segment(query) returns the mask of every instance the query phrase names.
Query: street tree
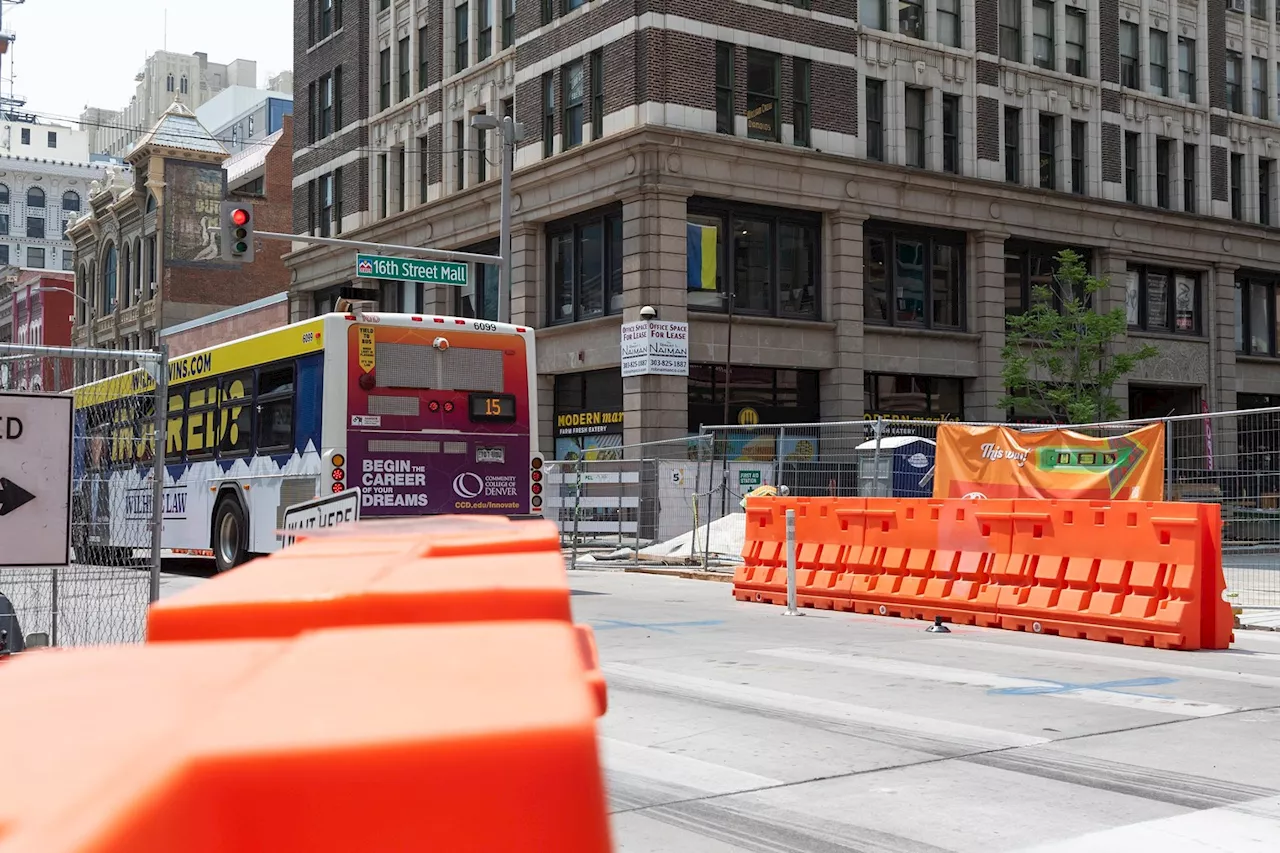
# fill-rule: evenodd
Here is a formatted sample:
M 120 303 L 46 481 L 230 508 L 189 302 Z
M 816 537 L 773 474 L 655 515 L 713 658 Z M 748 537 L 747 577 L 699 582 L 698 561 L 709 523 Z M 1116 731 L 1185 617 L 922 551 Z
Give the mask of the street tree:
M 1002 376 L 1007 393 L 1001 401 L 1002 407 L 1045 416 L 1059 423 L 1078 424 L 1119 419 L 1122 410 L 1111 391 L 1116 382 L 1132 372 L 1142 362 L 1159 354 L 1149 343 L 1131 349 L 1118 345 L 1127 328 L 1127 314 L 1123 305 L 1103 314 L 1092 307 L 1109 286 L 1109 280 L 1091 275 L 1079 254 L 1069 249 L 1059 252 L 1055 259 L 1058 270 L 1049 283 L 1033 287 L 1030 304 L 1024 313 L 1007 317 Z

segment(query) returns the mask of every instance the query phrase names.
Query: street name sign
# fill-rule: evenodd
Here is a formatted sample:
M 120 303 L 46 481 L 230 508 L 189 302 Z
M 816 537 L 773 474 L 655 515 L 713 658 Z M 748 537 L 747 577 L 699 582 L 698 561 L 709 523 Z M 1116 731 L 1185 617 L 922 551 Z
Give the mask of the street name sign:
M 288 546 L 296 541 L 291 532 L 327 528 L 340 524 L 359 521 L 361 500 L 359 487 L 346 490 L 287 507 L 284 516 L 283 545 Z
M 0 392 L 0 544 L 0 566 L 67 566 L 70 561 L 71 483 L 73 401 L 70 396 L 28 393 Z
M 465 287 L 468 283 L 468 264 L 459 262 L 399 258 L 385 256 L 357 254 L 357 278 L 372 278 L 447 285 Z

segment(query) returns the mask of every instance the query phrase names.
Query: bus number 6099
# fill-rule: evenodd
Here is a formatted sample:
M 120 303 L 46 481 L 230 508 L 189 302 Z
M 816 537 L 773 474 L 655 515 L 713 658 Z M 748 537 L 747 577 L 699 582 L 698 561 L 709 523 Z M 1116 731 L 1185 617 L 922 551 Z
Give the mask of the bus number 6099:
M 496 332 L 498 328 L 495 323 L 485 322 L 478 322 L 480 321 L 474 323 L 473 328 L 478 331 Z

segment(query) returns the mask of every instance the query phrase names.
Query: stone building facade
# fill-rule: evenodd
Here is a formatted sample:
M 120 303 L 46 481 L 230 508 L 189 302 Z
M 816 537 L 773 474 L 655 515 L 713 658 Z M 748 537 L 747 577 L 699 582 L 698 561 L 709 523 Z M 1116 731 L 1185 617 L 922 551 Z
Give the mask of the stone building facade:
M 290 118 L 286 116 L 282 130 L 255 148 L 231 157 L 185 105 L 175 101 L 127 156 L 128 171 L 107 170 L 107 178 L 91 186 L 85 212 L 66 228 L 75 249 L 77 315 L 73 338 L 77 345 L 121 349 L 151 348 L 158 342 L 157 331 L 288 289 L 288 274 L 282 259 L 289 243 L 258 240 L 253 264 L 228 263 L 219 259 L 220 203 L 224 197 L 241 198 L 253 204 L 255 225 L 261 231 L 286 231 L 292 215 Z
M 1126 306 L 1131 326 L 1121 346 L 1149 341 L 1161 353 L 1113 391 L 1132 417 L 1269 405 L 1280 392 L 1280 243 L 1280 75 L 1275 0 L 1233 11 L 1221 2 L 1078 0 L 923 0 L 896 4 L 834 0 L 615 0 L 298 2 L 297 123 L 308 142 L 295 153 L 295 225 L 298 231 L 442 248 L 497 251 L 499 140 L 470 128 L 473 114 L 511 112 L 526 130 L 515 157 L 512 319 L 537 328 L 544 447 L 560 436 L 561 415 L 615 409 L 625 413 L 616 443 L 672 438 L 723 419 L 727 370 L 730 420 L 748 409 L 763 422 L 854 420 L 871 415 L 1004 420 L 1001 353 L 1006 314 L 1023 310 L 1057 250 L 1074 247 L 1112 284 L 1100 307 Z M 620 378 L 619 327 L 646 306 L 691 325 L 691 376 Z M 301 245 L 286 259 L 294 274 L 292 316 L 308 317 L 357 287 L 350 250 Z M 375 294 L 387 309 L 496 315 L 492 270 L 480 266 L 467 290 L 432 291 L 386 281 Z M 312 45 L 312 15 L 340 6 L 344 28 Z M 323 75 L 340 77 L 343 104 L 331 107 Z M 716 259 L 690 273 L 692 253 Z

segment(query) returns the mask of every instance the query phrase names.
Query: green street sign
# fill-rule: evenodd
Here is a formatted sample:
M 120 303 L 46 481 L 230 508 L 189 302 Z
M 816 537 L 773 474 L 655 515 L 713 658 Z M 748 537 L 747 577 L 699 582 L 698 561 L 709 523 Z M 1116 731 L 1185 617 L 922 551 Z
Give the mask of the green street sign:
M 740 470 L 738 473 L 739 487 L 756 487 L 762 485 L 762 473 L 758 470 Z
M 460 286 L 466 286 L 468 282 L 468 264 L 457 262 L 399 258 L 373 255 L 357 254 L 357 278 L 372 278 Z

